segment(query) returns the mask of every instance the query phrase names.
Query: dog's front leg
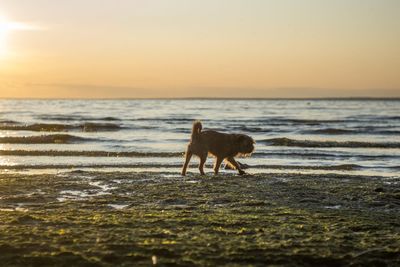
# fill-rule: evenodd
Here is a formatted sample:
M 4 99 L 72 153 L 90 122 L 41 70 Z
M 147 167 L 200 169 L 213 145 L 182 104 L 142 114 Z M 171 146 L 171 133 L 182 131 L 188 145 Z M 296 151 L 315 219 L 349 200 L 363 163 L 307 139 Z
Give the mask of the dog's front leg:
M 237 169 L 240 175 L 246 174 L 245 173 L 240 167 L 240 166 L 233 157 L 229 157 L 228 156 L 227 161 Z
M 185 157 L 185 162 L 183 166 L 181 174 L 184 176 L 186 175 L 186 173 L 187 167 L 192 156 L 192 152 L 188 149 L 187 149 Z

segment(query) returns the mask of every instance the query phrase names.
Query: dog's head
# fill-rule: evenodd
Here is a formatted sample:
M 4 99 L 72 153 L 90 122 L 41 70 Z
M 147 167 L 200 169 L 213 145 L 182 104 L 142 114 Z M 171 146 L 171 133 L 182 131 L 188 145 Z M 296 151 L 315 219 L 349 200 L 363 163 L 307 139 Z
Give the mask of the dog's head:
M 254 151 L 254 147 L 255 141 L 250 136 L 243 134 L 239 134 L 238 133 L 237 138 L 238 153 L 244 156 L 245 156 L 252 155 L 250 154 Z

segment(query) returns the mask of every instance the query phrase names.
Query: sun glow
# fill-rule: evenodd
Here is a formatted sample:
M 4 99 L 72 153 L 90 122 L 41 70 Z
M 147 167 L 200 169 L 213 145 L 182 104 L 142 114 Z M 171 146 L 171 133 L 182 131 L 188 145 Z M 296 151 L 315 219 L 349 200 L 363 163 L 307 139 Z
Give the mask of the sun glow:
M 6 20 L 2 17 L 0 17 L 0 56 L 1 56 L 5 53 L 6 41 L 7 34 L 9 30 L 8 24 Z
M 5 56 L 7 53 L 7 40 L 9 35 L 12 31 L 23 30 L 32 30 L 35 28 L 34 27 L 28 24 L 23 23 L 9 20 L 3 16 L 0 15 L 0 56 Z

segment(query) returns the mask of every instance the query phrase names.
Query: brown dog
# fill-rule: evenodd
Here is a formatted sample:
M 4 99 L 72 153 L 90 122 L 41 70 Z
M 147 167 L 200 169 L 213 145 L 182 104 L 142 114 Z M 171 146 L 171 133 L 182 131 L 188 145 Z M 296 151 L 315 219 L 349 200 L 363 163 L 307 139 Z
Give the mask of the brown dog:
M 202 131 L 202 125 L 200 121 L 195 121 L 193 124 L 191 139 L 186 150 L 185 161 L 182 170 L 182 175 L 186 174 L 187 167 L 193 154 L 199 156 L 200 160 L 199 169 L 200 173 L 204 176 L 204 172 L 203 168 L 209 153 L 217 158 L 214 165 L 214 173 L 218 174 L 219 169 L 222 162 L 225 159 L 228 164 L 235 169 L 237 169 L 240 175 L 245 173 L 241 168 L 239 164 L 235 161 L 234 157 L 240 155 L 250 155 L 253 151 L 255 142 L 251 137 L 243 134 L 228 134 L 210 130 Z

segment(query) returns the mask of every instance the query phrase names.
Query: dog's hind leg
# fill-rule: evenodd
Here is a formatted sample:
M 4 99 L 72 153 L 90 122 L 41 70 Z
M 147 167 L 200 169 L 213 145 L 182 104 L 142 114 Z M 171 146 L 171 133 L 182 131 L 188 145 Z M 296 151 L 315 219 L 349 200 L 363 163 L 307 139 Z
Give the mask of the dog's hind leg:
M 242 175 L 246 173 L 242 170 L 240 166 L 233 157 L 229 157 L 225 160 L 227 160 L 229 164 L 231 164 L 237 171 L 238 169 L 239 174 Z
M 217 175 L 219 171 L 221 163 L 222 163 L 223 159 L 224 158 L 217 157 L 214 164 L 214 174 Z
M 200 156 L 199 170 L 201 175 L 205 175 L 204 170 L 204 165 L 206 161 L 207 157 L 207 154 L 203 155 Z
M 187 167 L 192 156 L 192 153 L 188 148 L 185 155 L 185 162 L 183 166 L 181 174 L 184 176 L 186 175 L 186 173 Z

